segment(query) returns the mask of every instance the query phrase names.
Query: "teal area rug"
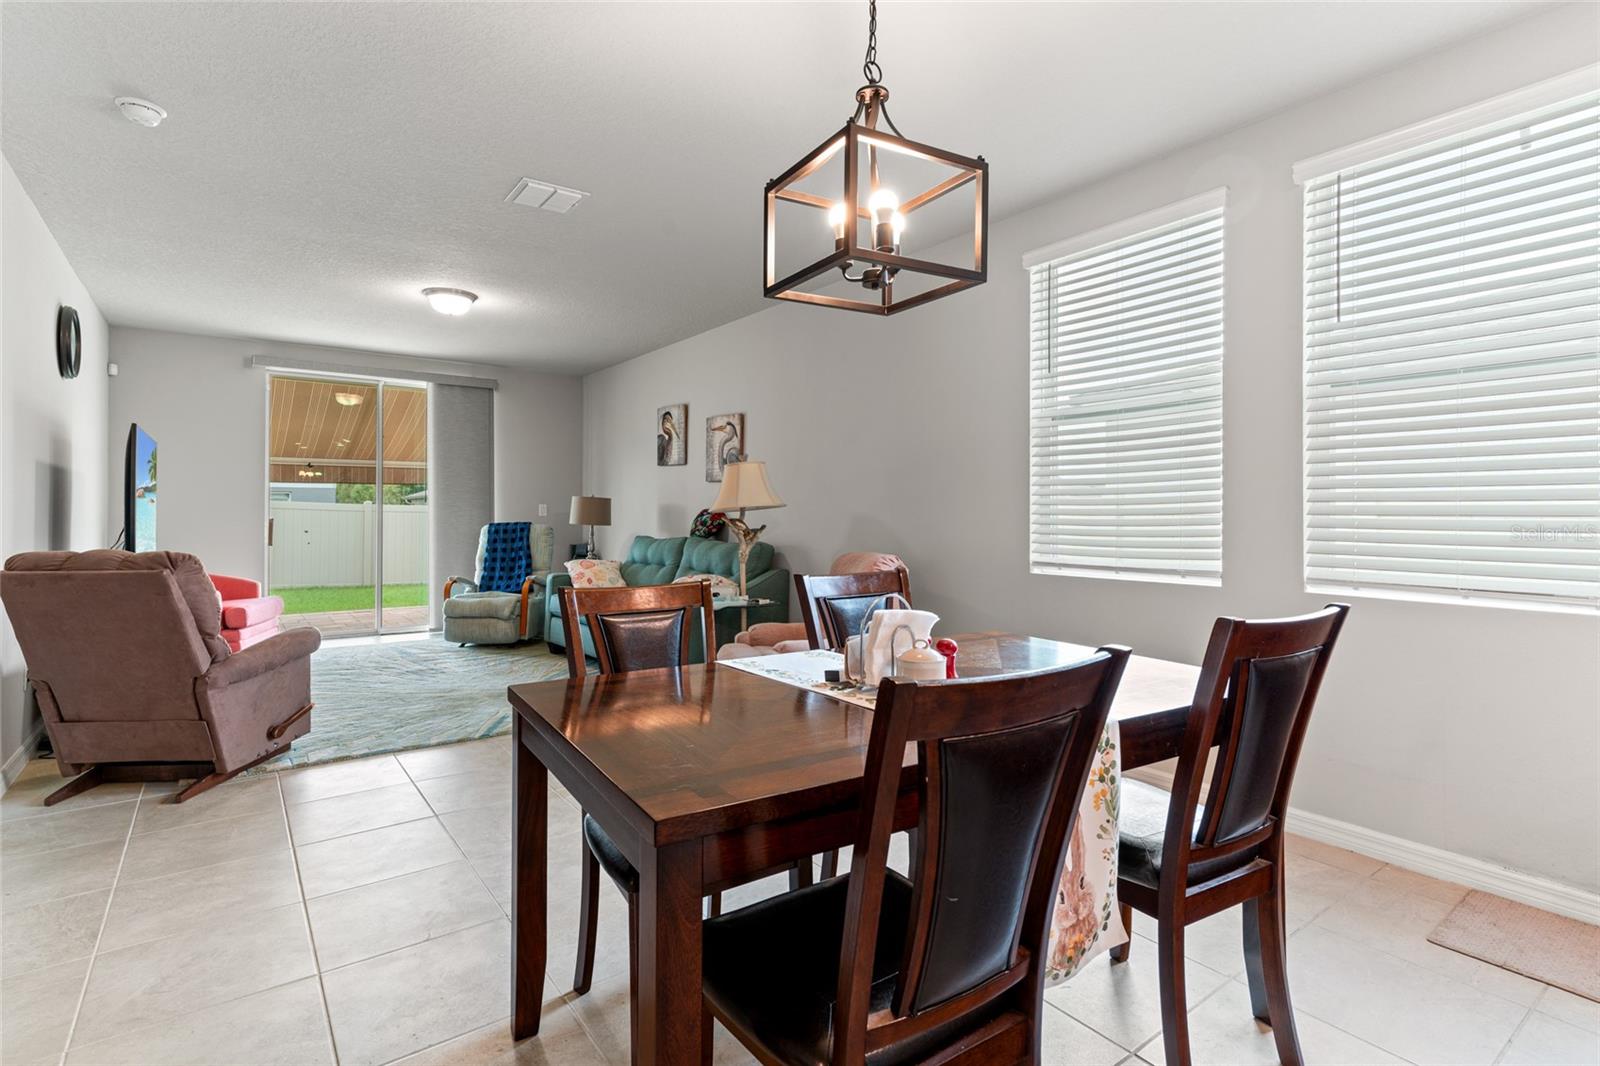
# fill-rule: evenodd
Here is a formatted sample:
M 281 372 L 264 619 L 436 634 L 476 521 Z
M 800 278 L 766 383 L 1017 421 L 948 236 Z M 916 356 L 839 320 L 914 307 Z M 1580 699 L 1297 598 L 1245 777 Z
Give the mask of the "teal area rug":
M 511 713 L 506 694 L 507 685 L 567 677 L 566 658 L 552 654 L 543 642 L 513 645 L 459 647 L 438 637 L 421 640 L 379 644 L 325 645 L 312 656 L 312 726 L 307 735 L 296 740 L 290 750 L 250 772 L 260 773 L 495 736 L 510 731 Z

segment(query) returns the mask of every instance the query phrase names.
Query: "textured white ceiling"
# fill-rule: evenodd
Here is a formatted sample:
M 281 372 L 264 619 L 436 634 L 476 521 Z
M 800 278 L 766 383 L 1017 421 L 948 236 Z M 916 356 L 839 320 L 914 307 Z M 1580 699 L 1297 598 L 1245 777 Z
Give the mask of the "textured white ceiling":
M 854 3 L 346 3 L 9 3 L 0 4 L 0 146 L 107 318 L 116 324 L 257 337 L 565 370 L 602 367 L 760 309 L 761 187 L 848 117 L 860 76 L 866 5 Z M 909 136 L 990 160 L 993 213 L 1002 216 L 1065 188 L 1238 124 L 1533 10 L 1520 3 L 923 3 L 883 0 L 879 52 L 898 124 Z M 528 175 L 593 194 L 567 216 L 503 204 L 516 179 Z M 482 299 L 466 318 L 437 316 L 417 293 L 427 284 L 472 288 Z M 130 125 L 110 104 L 119 93 L 152 98 L 172 116 L 156 131 Z

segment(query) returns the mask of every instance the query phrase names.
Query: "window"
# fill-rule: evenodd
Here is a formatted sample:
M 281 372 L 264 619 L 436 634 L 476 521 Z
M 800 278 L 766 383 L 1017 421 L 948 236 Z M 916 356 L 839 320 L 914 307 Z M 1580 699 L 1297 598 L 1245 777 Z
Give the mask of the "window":
M 1600 95 L 1567 81 L 1540 88 L 1544 103 L 1518 93 L 1513 114 L 1500 102 L 1431 124 L 1412 145 L 1399 133 L 1383 140 L 1378 158 L 1296 168 L 1304 185 L 1305 577 L 1308 588 L 1522 600 L 1593 607 L 1600 597 Z
M 1219 583 L 1221 571 L 1224 191 L 1220 190 L 1029 255 L 1031 364 L 1030 566 L 1033 572 Z

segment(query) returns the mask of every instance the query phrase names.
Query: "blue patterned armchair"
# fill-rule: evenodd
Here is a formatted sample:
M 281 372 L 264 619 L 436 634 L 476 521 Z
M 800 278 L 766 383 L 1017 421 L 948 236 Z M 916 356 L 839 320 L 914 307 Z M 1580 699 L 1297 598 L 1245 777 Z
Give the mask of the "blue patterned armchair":
M 543 634 L 545 589 L 554 550 L 554 527 L 523 522 L 501 522 L 485 525 L 480 532 L 474 579 L 453 575 L 443 585 L 444 638 L 461 644 L 500 644 L 540 638 Z

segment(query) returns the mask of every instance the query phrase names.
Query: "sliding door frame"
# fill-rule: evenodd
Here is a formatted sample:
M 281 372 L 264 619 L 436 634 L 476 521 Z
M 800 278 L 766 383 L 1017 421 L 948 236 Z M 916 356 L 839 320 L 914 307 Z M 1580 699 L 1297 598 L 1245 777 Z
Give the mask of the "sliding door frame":
M 431 391 L 432 383 L 397 377 L 381 377 L 363 374 L 322 371 L 272 370 L 267 374 L 267 398 L 266 451 L 268 520 L 270 524 L 272 455 L 271 450 L 271 392 L 274 379 L 323 380 L 333 382 L 349 382 L 375 387 L 374 436 L 374 505 L 376 520 L 373 524 L 371 550 L 373 554 L 373 628 L 353 633 L 339 633 L 337 637 L 383 636 L 388 634 L 426 632 L 432 627 L 426 618 L 418 625 L 389 628 L 385 626 L 383 600 L 384 584 L 384 452 L 385 387 L 390 385 L 422 389 L 425 395 L 424 408 L 428 406 L 426 397 Z M 272 589 L 271 558 L 271 542 L 269 537 L 266 570 L 268 594 Z M 432 458 L 430 453 L 424 468 L 427 485 L 432 486 Z M 424 577 L 424 607 L 431 593 L 431 583 Z M 429 543 L 428 558 L 433 553 Z

